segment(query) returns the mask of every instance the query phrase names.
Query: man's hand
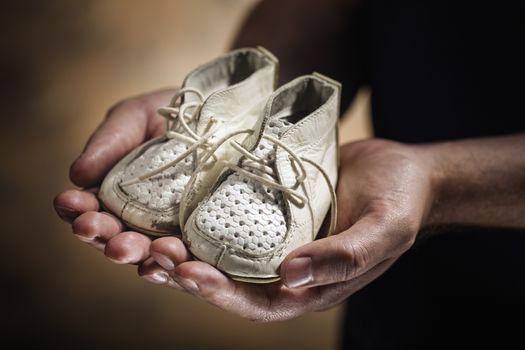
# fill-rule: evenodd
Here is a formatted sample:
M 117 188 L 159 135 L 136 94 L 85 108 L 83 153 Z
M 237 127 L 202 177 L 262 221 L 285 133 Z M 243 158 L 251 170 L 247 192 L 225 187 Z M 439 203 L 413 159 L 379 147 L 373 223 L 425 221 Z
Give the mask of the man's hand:
M 96 195 L 98 187 L 106 174 L 117 162 L 133 149 L 147 140 L 161 134 L 164 130 L 164 119 L 156 114 L 157 108 L 168 104 L 176 89 L 159 91 L 129 99 L 117 104 L 108 112 L 107 117 L 91 137 L 81 155 L 75 160 L 70 169 L 70 175 L 71 181 L 82 189 L 72 189 L 59 194 L 53 202 L 59 217 L 72 224 L 73 233 L 82 241 L 87 243 L 104 252 L 106 256 L 115 262 L 121 264 L 126 263 L 135 264 L 146 260 L 149 256 L 150 239 L 144 235 L 131 231 L 123 232 L 124 227 L 120 220 L 109 213 L 101 211 Z M 150 269 L 155 270 L 156 266 L 152 265 Z
M 116 217 L 100 210 L 96 195 L 97 187 L 114 164 L 139 144 L 163 132 L 163 119 L 157 115 L 156 108 L 168 103 L 174 90 L 158 92 L 128 100 L 116 105 L 90 139 L 84 151 L 71 166 L 71 182 L 85 189 L 66 191 L 55 198 L 55 207 L 60 217 L 73 224 L 73 231 L 79 239 L 103 251 L 108 258 L 118 263 L 139 264 L 139 274 L 151 282 L 181 288 L 223 309 L 253 320 L 270 321 L 289 319 L 311 311 L 325 310 L 341 302 L 383 273 L 414 241 L 419 230 L 426 225 L 444 224 L 482 225 L 525 228 L 525 134 L 416 146 L 381 140 L 368 140 L 341 146 L 341 166 L 337 191 L 339 208 L 337 234 L 317 240 L 290 253 L 281 265 L 281 281 L 267 285 L 256 285 L 233 281 L 209 264 L 191 260 L 191 256 L 181 241 L 173 236 L 152 240 L 146 236 L 132 231 L 123 232 L 124 226 Z
M 339 210 L 337 235 L 319 239 L 292 252 L 281 265 L 281 282 L 265 285 L 257 285 L 233 281 L 212 266 L 203 262 L 185 260 L 190 256 L 181 241 L 173 237 L 160 238 L 152 243 L 150 251 L 153 258 L 187 291 L 221 308 L 247 318 L 260 321 L 273 321 L 289 319 L 311 311 L 325 310 L 341 302 L 384 272 L 397 258 L 411 246 L 428 213 L 432 202 L 435 185 L 430 166 L 419 152 L 419 148 L 381 140 L 373 140 L 348 144 L 341 148 L 341 166 L 337 193 Z M 150 275 L 147 264 L 138 270 L 143 277 Z

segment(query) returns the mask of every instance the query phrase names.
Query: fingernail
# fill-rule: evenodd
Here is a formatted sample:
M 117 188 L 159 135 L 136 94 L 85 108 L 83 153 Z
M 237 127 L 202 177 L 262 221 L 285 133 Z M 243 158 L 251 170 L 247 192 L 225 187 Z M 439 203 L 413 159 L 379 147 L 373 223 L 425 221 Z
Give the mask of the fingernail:
M 312 266 L 312 259 L 309 257 L 299 257 L 293 259 L 287 264 L 285 274 L 285 284 L 291 288 L 295 288 L 303 286 L 313 281 Z
M 199 291 L 200 290 L 198 284 L 194 281 L 190 279 L 182 278 L 176 278 L 176 281 L 188 292 L 192 294 L 197 294 Z
M 116 264 L 122 265 L 123 264 L 129 264 L 132 260 L 128 258 L 123 258 L 119 259 L 106 256 L 112 262 Z
M 173 261 L 166 256 L 162 254 L 156 252 L 152 252 L 151 254 L 154 259 L 160 266 L 169 271 L 173 270 L 175 267 Z
M 93 242 L 95 238 L 93 237 L 89 237 L 82 234 L 77 233 L 73 233 L 74 236 L 81 241 L 85 243 L 89 243 Z
M 168 275 L 166 272 L 162 272 L 161 271 L 148 275 L 144 275 L 143 278 L 155 284 L 166 284 L 168 281 L 169 276 Z
M 70 223 L 79 216 L 78 212 L 69 208 L 63 207 L 56 207 L 56 211 L 60 218 L 65 221 Z

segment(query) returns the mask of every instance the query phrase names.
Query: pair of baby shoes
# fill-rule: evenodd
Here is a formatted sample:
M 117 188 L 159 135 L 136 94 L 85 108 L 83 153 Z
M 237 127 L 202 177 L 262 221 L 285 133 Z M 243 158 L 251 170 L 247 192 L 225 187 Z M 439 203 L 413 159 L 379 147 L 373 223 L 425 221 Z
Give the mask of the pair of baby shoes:
M 166 119 L 166 130 L 164 134 L 141 145 L 120 161 L 108 174 L 102 184 L 99 196 L 105 208 L 115 214 L 132 229 L 154 236 L 180 235 L 194 257 L 213 265 L 235 279 L 250 282 L 270 282 L 279 279 L 279 265 L 288 253 L 315 238 L 330 208 L 330 232 L 335 228 L 336 209 L 335 186 L 337 181 L 338 149 L 337 127 L 341 87 L 339 83 L 317 73 L 299 77 L 277 89 L 278 60 L 262 47 L 235 50 L 195 69 L 187 75 L 181 88 L 167 107 L 160 108 L 158 113 Z

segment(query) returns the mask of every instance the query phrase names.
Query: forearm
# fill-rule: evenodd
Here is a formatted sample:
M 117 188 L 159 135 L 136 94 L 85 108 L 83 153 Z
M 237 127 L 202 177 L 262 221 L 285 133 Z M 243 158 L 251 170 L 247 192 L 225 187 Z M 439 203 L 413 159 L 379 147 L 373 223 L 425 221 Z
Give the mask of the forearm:
M 427 146 L 422 146 L 423 155 L 426 160 L 431 162 L 434 175 L 435 195 L 426 223 L 428 225 L 456 224 L 465 225 L 493 226 L 515 228 L 525 228 L 525 133 L 516 135 L 488 138 L 473 139 L 435 144 Z

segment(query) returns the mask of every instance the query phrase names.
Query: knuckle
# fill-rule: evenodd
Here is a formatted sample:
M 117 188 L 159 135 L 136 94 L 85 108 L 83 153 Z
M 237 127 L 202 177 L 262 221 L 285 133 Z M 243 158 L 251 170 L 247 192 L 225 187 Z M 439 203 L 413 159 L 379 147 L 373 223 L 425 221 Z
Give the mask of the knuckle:
M 405 252 L 414 244 L 416 235 L 420 227 L 420 223 L 412 216 L 406 215 L 401 217 L 397 221 L 398 233 L 397 237 L 398 243 L 398 248 L 401 252 Z
M 406 232 L 405 233 L 401 235 L 401 238 L 399 242 L 399 251 L 404 252 L 408 250 L 412 247 L 415 242 L 415 238 L 416 236 L 417 235 Z
M 397 252 L 403 252 L 409 249 L 414 244 L 416 235 L 420 229 L 421 223 L 419 217 L 412 209 L 410 205 L 400 205 L 394 201 L 386 200 L 388 201 L 379 201 L 375 203 L 374 211 L 375 219 L 385 232 L 389 232 L 389 244 L 395 247 Z
M 340 280 L 349 280 L 354 278 L 358 276 L 361 272 L 361 271 L 365 270 L 369 263 L 371 254 L 363 242 L 343 242 L 342 257 L 342 264 L 339 264 L 339 268 L 338 275 L 340 276 Z
M 119 112 L 123 112 L 138 107 L 136 106 L 141 104 L 140 103 L 136 97 L 132 97 L 134 98 L 129 98 L 121 100 L 117 102 L 110 107 L 106 113 L 105 119 L 107 119 Z
M 255 323 L 269 323 L 273 321 L 274 321 L 274 317 L 272 315 L 266 314 L 260 313 L 262 314 L 251 315 L 247 318 L 251 321 Z
M 127 102 L 127 100 L 122 100 L 120 101 L 115 103 L 111 106 L 109 108 L 106 113 L 105 118 L 105 119 L 109 119 L 111 116 L 115 114 L 115 112 L 122 108 Z

